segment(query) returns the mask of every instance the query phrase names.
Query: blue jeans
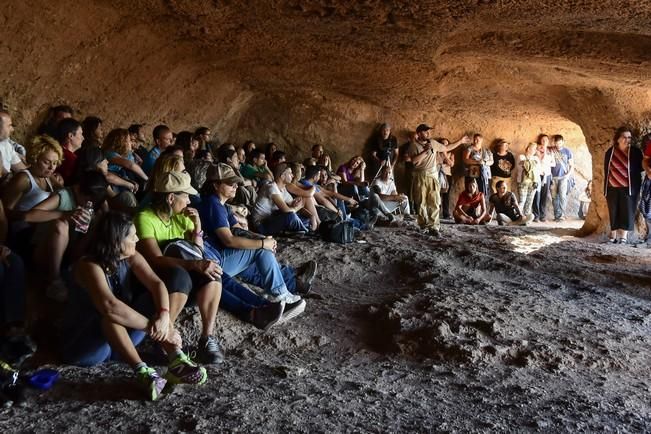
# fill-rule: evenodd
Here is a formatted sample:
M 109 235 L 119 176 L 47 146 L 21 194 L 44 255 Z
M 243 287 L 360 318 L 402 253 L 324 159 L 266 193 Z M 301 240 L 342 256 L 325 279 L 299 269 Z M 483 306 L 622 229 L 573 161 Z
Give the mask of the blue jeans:
M 220 307 L 236 316 L 240 320 L 249 322 L 251 310 L 268 304 L 267 300 L 242 285 L 229 275 L 225 273 L 222 276 L 222 292 L 220 302 Z
M 239 275 L 248 269 L 253 265 L 254 270 L 249 270 L 246 276 L 252 276 L 257 273 L 257 284 L 267 292 L 274 296 L 282 295 L 287 293 L 288 289 L 284 279 L 281 268 L 278 263 L 273 252 L 263 249 L 232 249 L 228 248 L 221 251 L 223 272 L 234 277 Z
M 283 232 L 301 232 L 299 231 L 307 232 L 308 230 L 304 221 L 294 212 L 285 213 L 281 211 L 277 211 L 263 220 L 258 226 L 258 232 L 265 235 L 274 235 Z M 309 220 L 307 224 L 309 225 Z
M 101 324 L 101 315 L 94 309 L 88 309 L 83 311 L 82 316 L 77 318 L 77 324 L 79 332 L 75 337 L 64 343 L 63 350 L 63 357 L 66 362 L 74 365 L 87 367 L 96 365 L 111 360 L 117 360 L 117 354 L 114 354 L 110 345 L 104 335 Z M 145 316 L 149 317 L 153 314 L 154 310 L 153 300 L 149 292 L 145 292 L 140 295 L 132 305 L 132 308 Z M 134 347 L 138 346 L 144 339 L 146 335 L 145 331 L 139 330 L 127 330 Z
M 269 304 L 266 299 L 242 285 L 227 272 L 224 265 L 224 256 L 229 257 L 228 266 L 230 271 L 237 271 L 242 268 L 246 258 L 238 258 L 237 251 L 246 251 L 242 249 L 226 249 L 219 251 L 210 240 L 205 240 L 204 245 L 204 250 L 207 257 L 216 261 L 223 267 L 222 282 L 222 293 L 220 301 L 220 307 L 234 315 L 241 320 L 249 322 L 251 311 L 256 308 Z M 248 283 L 264 288 L 267 283 L 264 275 L 258 272 L 257 263 L 255 259 L 249 266 L 238 274 L 239 278 Z M 280 266 L 281 274 L 285 282 L 286 287 L 292 292 L 295 287 L 295 277 L 292 267 Z M 263 262 L 263 268 L 273 267 L 271 260 L 266 253 L 259 259 Z M 256 255 L 250 255 L 254 260 Z
M 0 324 L 7 324 L 19 322 L 23 322 L 25 318 L 25 269 L 23 261 L 19 255 L 12 253 L 6 257 L 7 265 L 0 261 Z
M 564 215 L 567 202 L 567 198 L 569 183 L 569 175 L 561 178 L 554 178 L 551 189 L 552 196 L 552 200 L 554 212 L 554 218 L 559 219 Z
M 251 310 L 265 305 L 269 303 L 265 298 L 250 290 L 242 285 L 235 279 L 224 273 L 222 276 L 222 293 L 220 301 L 220 307 L 233 314 L 241 320 L 249 322 Z M 265 282 L 264 276 L 258 272 L 255 262 L 238 275 L 240 279 L 252 285 L 264 288 Z M 294 269 L 290 266 L 280 265 L 281 274 L 287 288 L 292 293 L 296 293 L 296 278 Z
M 258 272 L 255 264 L 251 264 L 248 268 L 238 275 L 239 278 L 248 283 L 260 287 L 264 287 L 264 278 L 262 274 Z M 294 294 L 296 293 L 296 274 L 293 267 L 279 264 L 280 271 L 288 291 Z

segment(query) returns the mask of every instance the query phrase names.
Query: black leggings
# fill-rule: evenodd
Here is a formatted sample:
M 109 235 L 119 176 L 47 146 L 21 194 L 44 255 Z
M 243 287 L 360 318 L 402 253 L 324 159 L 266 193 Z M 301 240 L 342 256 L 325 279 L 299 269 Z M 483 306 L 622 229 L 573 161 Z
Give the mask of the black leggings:
M 165 266 L 163 267 L 156 267 L 155 272 L 165 284 L 170 294 L 175 293 L 182 293 L 189 296 L 195 291 L 203 287 L 209 283 L 214 282 L 209 277 L 201 273 L 193 271 L 189 271 L 179 266 Z

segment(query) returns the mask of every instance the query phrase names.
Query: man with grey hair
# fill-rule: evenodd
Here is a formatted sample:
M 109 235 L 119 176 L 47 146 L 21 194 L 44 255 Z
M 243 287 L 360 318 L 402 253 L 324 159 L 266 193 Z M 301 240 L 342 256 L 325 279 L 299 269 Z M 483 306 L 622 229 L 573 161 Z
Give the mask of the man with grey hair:
M 378 170 L 388 162 L 391 164 L 392 172 L 398 159 L 398 145 L 396 137 L 391 134 L 391 125 L 387 123 L 383 123 L 380 127 L 379 134 L 375 142 L 374 148 L 372 152 L 372 156 L 377 165 Z
M 2 110 L 0 113 L 0 178 L 4 177 L 11 171 L 15 172 L 26 169 L 26 167 L 18 152 L 17 153 L 14 147 L 14 143 L 10 138 L 14 128 L 10 114 L 6 111 Z

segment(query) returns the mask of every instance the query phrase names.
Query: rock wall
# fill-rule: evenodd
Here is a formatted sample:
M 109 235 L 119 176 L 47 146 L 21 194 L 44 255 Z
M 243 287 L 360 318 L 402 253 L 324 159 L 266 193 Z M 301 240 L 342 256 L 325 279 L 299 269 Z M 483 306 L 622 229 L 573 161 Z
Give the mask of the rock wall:
M 82 5 L 72 1 L 55 2 L 11 2 L 0 14 L 1 38 L 9 43 L 0 45 L 0 57 L 5 60 L 0 80 L 0 101 L 13 114 L 17 138 L 24 141 L 33 133 L 51 105 L 68 104 L 74 108 L 79 119 L 89 115 L 97 115 L 103 119 L 107 127 L 126 126 L 133 122 L 146 123 L 150 129 L 159 123 L 168 123 L 174 130 L 206 124 L 222 129 L 233 128 L 253 93 L 232 74 L 206 67 L 207 55 L 186 40 L 170 41 L 164 31 L 153 31 L 152 26 L 107 5 L 92 3 Z
M 150 128 L 163 121 L 176 130 L 206 125 L 223 141 L 276 141 L 293 157 L 304 157 L 313 143 L 323 144 L 340 163 L 354 153 L 362 153 L 375 127 L 383 121 L 390 121 L 401 140 L 421 121 L 434 125 L 436 135 L 456 138 L 465 133 L 481 131 L 489 142 L 500 136 L 512 142 L 517 153 L 540 132 L 563 134 L 575 153 L 580 179 L 594 178 L 596 202 L 584 228 L 585 233 L 607 229 L 607 213 L 600 195 L 601 159 L 615 127 L 628 122 L 643 133 L 649 123 L 651 75 L 651 35 L 643 23 L 651 22 L 651 6 L 625 0 L 490 2 L 404 2 L 398 5 L 377 0 L 362 3 L 318 0 L 265 2 L 173 0 L 91 0 L 87 2 L 34 0 L 30 2 L 9 2 L 0 12 L 0 55 L 4 62 L 0 79 L 0 102 L 13 113 L 19 141 L 27 141 L 50 105 L 66 103 L 77 109 L 77 117 L 100 115 L 108 128 L 142 121 Z

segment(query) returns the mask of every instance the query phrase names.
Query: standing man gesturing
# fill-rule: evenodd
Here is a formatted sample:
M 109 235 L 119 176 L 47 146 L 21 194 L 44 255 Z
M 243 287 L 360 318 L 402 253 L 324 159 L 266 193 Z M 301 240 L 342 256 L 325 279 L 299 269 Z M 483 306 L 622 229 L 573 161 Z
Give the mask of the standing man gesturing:
M 438 178 L 439 170 L 437 159 L 437 152 L 450 152 L 460 145 L 470 143 L 470 138 L 466 135 L 456 142 L 444 145 L 430 138 L 431 127 L 425 124 L 421 124 L 416 128 L 417 137 L 410 143 L 405 160 L 413 164 L 412 197 L 417 206 L 418 225 L 425 231 L 436 238 L 440 238 L 440 186 Z

